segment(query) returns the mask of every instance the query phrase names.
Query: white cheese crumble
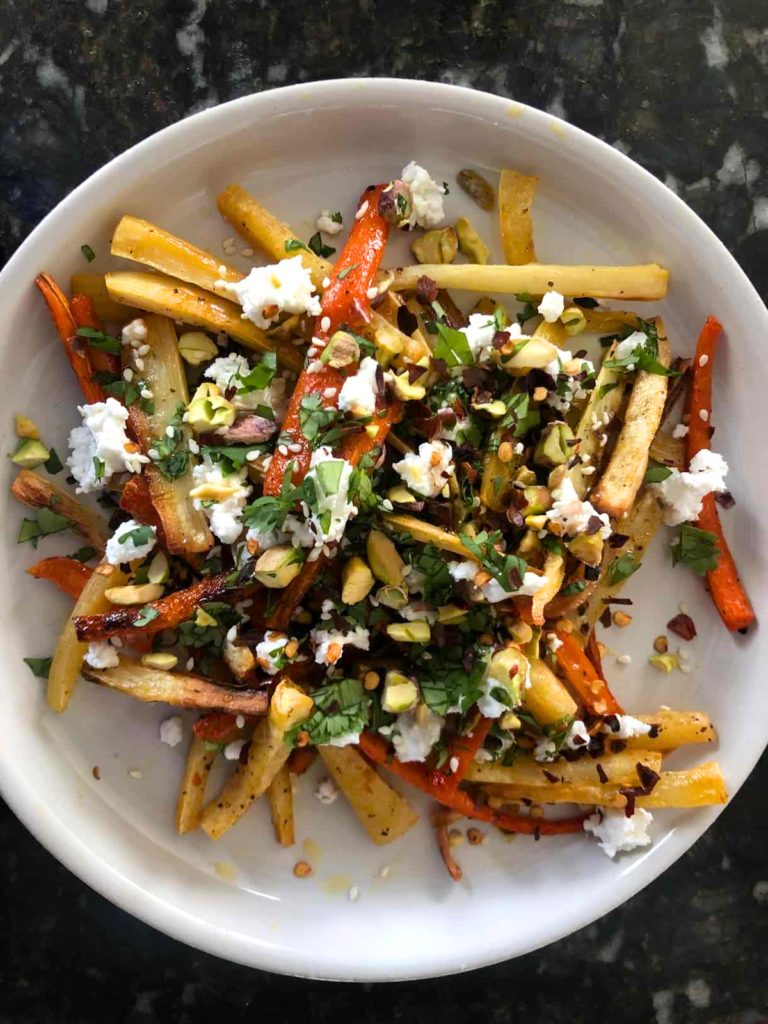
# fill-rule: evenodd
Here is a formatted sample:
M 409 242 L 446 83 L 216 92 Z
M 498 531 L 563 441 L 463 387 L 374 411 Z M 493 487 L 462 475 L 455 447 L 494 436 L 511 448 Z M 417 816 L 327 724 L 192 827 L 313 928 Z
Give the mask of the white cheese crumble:
M 397 716 L 392 735 L 396 759 L 401 762 L 424 761 L 431 751 L 434 744 L 439 740 L 444 721 L 442 717 L 436 714 L 424 705 L 414 711 L 410 711 Z
M 661 500 L 664 506 L 664 520 L 667 525 L 674 526 L 682 523 L 695 521 L 702 510 L 704 497 L 710 493 L 721 493 L 726 490 L 725 477 L 728 472 L 728 465 L 722 456 L 707 449 L 702 449 L 692 458 L 687 473 L 672 468 L 670 476 L 658 483 L 649 486 Z
M 445 442 L 437 440 L 430 442 L 419 444 L 418 453 L 409 453 L 401 460 L 392 466 L 410 490 L 425 497 L 433 497 L 440 493 L 450 476 L 454 475 L 455 467 L 452 461 L 452 446 Z
M 134 347 L 143 345 L 147 337 L 148 329 L 145 321 L 140 318 L 136 318 L 124 326 L 121 333 L 121 341 L 123 345 L 130 345 Z
M 408 222 L 412 227 L 417 225 L 426 228 L 432 228 L 438 225 L 444 218 L 443 197 L 445 193 L 444 186 L 434 181 L 426 170 L 412 160 L 402 171 L 401 180 L 411 187 L 412 199 L 412 212 L 409 218 Z
M 618 721 L 618 730 L 612 729 L 610 725 L 604 723 L 604 731 L 608 734 L 610 738 L 623 740 L 650 734 L 651 729 L 651 725 L 644 723 L 633 717 L 628 715 L 618 715 L 611 716 Z
M 561 317 L 564 311 L 564 296 L 555 290 L 545 293 L 538 307 L 538 313 L 542 315 L 545 321 L 549 323 L 554 323 Z
M 636 331 L 622 341 L 618 343 L 611 358 L 615 360 L 622 360 L 632 355 L 639 346 L 644 347 L 647 340 L 646 335 L 642 332 Z
M 361 626 L 343 633 L 335 631 L 316 629 L 310 630 L 310 638 L 316 645 L 315 662 L 319 664 L 333 665 L 338 660 L 344 647 L 349 645 L 365 651 L 369 650 L 370 638 L 369 630 Z
M 623 809 L 604 808 L 584 821 L 584 830 L 594 835 L 603 851 L 612 860 L 617 853 L 626 852 L 649 845 L 653 841 L 646 831 L 652 820 L 652 815 L 643 808 L 636 808 L 634 814 L 628 818 Z
M 124 539 L 131 532 L 140 529 L 145 529 L 139 523 L 132 519 L 119 525 L 112 537 L 107 540 L 105 559 L 112 565 L 118 565 L 145 558 L 153 549 L 156 543 L 156 527 L 150 527 L 151 533 L 151 538 L 143 544 L 136 545 L 135 538 L 131 537 Z
M 167 718 L 161 723 L 159 729 L 159 736 L 161 741 L 171 747 L 173 747 L 182 742 L 183 736 L 183 725 L 182 718 L 178 715 Z
M 360 363 L 357 373 L 346 378 L 338 397 L 338 407 L 341 411 L 348 412 L 354 417 L 359 418 L 372 416 L 376 410 L 376 401 L 378 390 L 376 378 L 379 365 L 377 361 L 370 357 L 365 357 Z
M 335 235 L 339 233 L 343 230 L 343 222 L 332 220 L 333 212 L 329 209 L 323 209 L 317 219 L 316 226 L 319 231 L 331 235 Z
M 264 640 L 257 644 L 255 651 L 256 660 L 260 667 L 270 675 L 275 675 L 284 665 L 284 650 L 289 640 L 287 635 L 272 632 L 267 635 Z
M 449 573 L 456 582 L 463 580 L 473 581 L 481 567 L 470 559 L 462 562 L 452 562 L 448 564 Z M 549 582 L 548 576 L 539 575 L 534 572 L 525 572 L 520 589 L 514 592 L 516 596 L 533 596 Z M 512 596 L 512 592 L 507 592 L 494 578 L 478 588 L 489 603 L 496 603 L 508 599 Z
M 555 633 L 550 632 L 545 634 L 546 643 L 547 647 L 553 654 L 556 653 L 559 648 L 563 646 L 563 641 L 560 640 Z
M 78 484 L 75 493 L 87 493 L 104 489 L 113 474 L 121 472 L 140 473 L 143 465 L 150 461 L 147 456 L 127 450 L 127 446 L 135 447 L 124 430 L 128 419 L 128 410 L 113 397 L 109 397 L 106 401 L 77 407 L 83 418 L 83 424 L 70 432 L 68 443 L 71 453 L 66 462 Z M 97 475 L 97 464 L 100 468 L 101 476 Z
M 257 553 L 261 553 L 279 544 L 286 542 L 289 538 L 288 534 L 274 531 L 266 533 L 261 533 L 251 527 L 246 534 L 246 542 L 253 542 L 258 545 Z
M 559 488 L 552 491 L 553 507 L 546 514 L 546 518 L 561 525 L 570 537 L 583 533 L 586 529 L 591 518 L 595 517 L 603 524 L 597 531 L 604 540 L 609 538 L 612 532 L 609 517 L 606 513 L 598 513 L 590 501 L 582 501 L 575 490 L 572 480 L 567 475 L 563 480 Z
M 86 663 L 97 669 L 104 669 L 119 666 L 119 657 L 115 648 L 107 641 L 96 641 L 90 643 L 84 659 Z
M 509 688 L 502 682 L 488 674 L 481 682 L 479 687 L 482 692 L 482 696 L 477 701 L 477 707 L 483 716 L 487 718 L 497 719 L 510 710 L 508 706 L 491 695 L 491 690 L 496 689 L 501 689 L 509 693 Z
M 339 790 L 336 786 L 333 780 L 329 777 L 324 777 L 318 784 L 314 794 L 316 798 L 321 804 L 328 805 L 333 803 L 337 798 L 339 794 Z
M 353 466 L 345 460 L 334 458 L 332 450 L 327 446 L 321 446 L 313 452 L 307 477 L 313 479 L 317 501 L 317 508 L 312 510 L 303 502 L 302 507 L 306 519 L 302 520 L 291 514 L 284 521 L 283 530 L 290 535 L 293 547 L 309 547 L 320 548 L 341 541 L 348 520 L 357 514 L 357 507 L 347 499 Z M 342 465 L 336 492 L 326 493 L 321 479 L 317 473 L 317 467 L 323 464 L 327 465 L 334 462 Z
M 193 471 L 194 488 L 190 493 L 193 500 L 193 507 L 204 512 L 209 521 L 212 532 L 224 543 L 233 544 L 238 538 L 242 530 L 241 518 L 242 512 L 252 488 L 244 484 L 248 474 L 246 467 L 225 477 L 222 472 L 221 464 L 212 462 L 207 454 L 202 461 L 194 466 Z M 206 493 L 216 493 L 221 496 L 220 500 L 206 497 Z
M 286 396 L 286 379 L 280 376 L 275 376 L 267 388 L 256 390 L 242 395 L 236 394 L 230 399 L 236 410 L 251 412 L 261 405 L 271 409 L 278 423 L 282 422 L 287 407 Z M 242 388 L 242 382 L 239 378 L 248 376 L 253 368 L 247 358 L 239 354 L 229 353 L 228 355 L 217 358 L 206 369 L 204 375 L 215 383 L 224 395 L 229 388 Z
M 282 311 L 297 314 L 307 313 L 316 316 L 320 314 L 321 308 L 309 270 L 304 267 L 300 256 L 295 256 L 266 267 L 253 268 L 245 278 L 238 282 L 228 282 L 219 278 L 216 284 L 239 302 L 243 308 L 242 318 L 250 320 L 262 329 L 267 329 Z M 276 307 L 274 314 L 269 307 Z
M 672 434 L 673 438 L 677 439 L 681 439 L 686 437 L 689 432 L 689 427 L 686 425 L 681 423 L 676 426 L 675 427 Z
M 587 749 L 590 744 L 590 736 L 582 720 L 575 720 L 571 725 L 564 739 L 560 749 L 579 750 Z M 550 762 L 556 757 L 558 752 L 555 741 L 544 735 L 537 742 L 534 752 L 534 759 L 540 762 Z
M 492 341 L 497 329 L 494 319 L 486 314 L 470 314 L 467 326 L 461 329 L 466 338 L 475 362 L 481 362 L 488 359 L 492 351 Z M 516 325 L 519 333 L 519 325 Z M 462 367 L 458 367 L 460 372 Z
M 344 747 L 350 745 L 358 745 L 360 738 L 360 732 L 350 732 L 329 739 L 327 744 L 336 747 Z

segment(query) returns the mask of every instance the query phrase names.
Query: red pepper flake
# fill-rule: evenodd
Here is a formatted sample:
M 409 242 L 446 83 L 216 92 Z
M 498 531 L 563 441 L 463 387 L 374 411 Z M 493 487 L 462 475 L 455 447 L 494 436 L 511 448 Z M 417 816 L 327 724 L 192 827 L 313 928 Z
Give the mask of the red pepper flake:
M 694 622 L 690 616 L 684 613 L 680 613 L 667 623 L 667 629 L 674 633 L 686 641 L 690 641 L 696 637 L 697 633 Z

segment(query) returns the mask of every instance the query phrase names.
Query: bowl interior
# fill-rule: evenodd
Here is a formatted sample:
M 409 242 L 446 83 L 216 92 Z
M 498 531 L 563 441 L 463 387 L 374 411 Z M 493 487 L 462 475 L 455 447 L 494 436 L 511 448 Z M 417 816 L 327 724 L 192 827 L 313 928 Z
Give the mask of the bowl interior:
M 24 575 L 36 552 L 14 543 L 22 513 L 5 488 L 7 542 L 0 555 L 9 590 L 0 595 L 4 632 L 6 742 L 0 750 L 3 794 L 32 831 L 75 872 L 131 912 L 195 946 L 258 967 L 310 976 L 378 980 L 449 973 L 525 952 L 584 925 L 637 891 L 681 854 L 715 817 L 716 810 L 658 812 L 653 825 L 654 846 L 613 864 L 582 838 L 505 841 L 490 833 L 481 847 L 460 850 L 466 881 L 454 885 L 442 867 L 425 807 L 422 824 L 390 848 L 371 847 L 342 797 L 329 807 L 314 799 L 318 770 L 298 782 L 296 848 L 277 847 L 264 801 L 216 845 L 201 834 L 175 836 L 173 810 L 193 716 L 185 716 L 185 743 L 172 750 L 158 741 L 158 724 L 172 712 L 81 683 L 68 714 L 57 718 L 44 704 L 42 684 L 31 676 L 21 658 L 50 655 L 70 607 L 68 599 Z M 63 458 L 80 396 L 32 279 L 45 268 L 66 287 L 71 272 L 117 267 L 108 255 L 111 230 L 125 212 L 147 218 L 217 254 L 232 231 L 216 212 L 215 195 L 230 182 L 240 182 L 307 239 L 321 208 L 340 209 L 348 225 L 363 187 L 396 175 L 413 157 L 450 184 L 463 165 L 485 170 L 491 179 L 506 165 L 540 176 L 534 216 L 538 259 L 554 263 L 662 263 L 673 271 L 669 299 L 640 311 L 663 313 L 675 353 L 692 355 L 698 330 L 709 313 L 725 324 L 715 383 L 715 445 L 728 459 L 737 507 L 724 514 L 729 540 L 758 611 L 767 607 L 765 479 L 755 471 L 760 459 L 762 383 L 768 371 L 765 310 L 738 267 L 700 221 L 672 193 L 620 154 L 562 122 L 517 104 L 465 90 L 416 82 L 350 81 L 287 89 L 241 100 L 176 125 L 119 158 L 70 196 L 28 240 L 4 271 L 5 337 L 0 353 L 4 451 L 13 451 L 12 413 L 30 414 Z M 698 579 L 685 568 L 672 569 L 665 530 L 625 593 L 634 600 L 632 627 L 607 631 L 606 669 L 617 696 L 631 712 L 651 711 L 661 704 L 710 712 L 720 732 L 719 749 L 695 749 L 674 755 L 678 767 L 718 756 L 733 791 L 741 784 L 767 740 L 768 695 L 760 677 L 766 644 L 764 632 L 733 638 L 725 632 Z M 660 677 L 647 663 L 651 645 L 682 601 L 689 607 L 700 634 L 688 647 L 693 672 Z M 446 207 L 449 218 L 467 215 L 501 260 L 497 222 L 452 185 Z M 43 542 L 38 555 L 72 552 L 78 541 L 58 536 Z M 291 867 L 301 858 L 314 864 L 313 877 L 296 880 Z M 390 263 L 408 259 L 406 238 L 394 245 Z M 89 268 L 79 253 L 85 242 L 98 254 Z M 609 655 L 628 654 L 633 664 L 622 667 Z M 455 927 L 461 917 L 472 923 L 469 934 Z M 357 903 L 347 898 L 353 884 L 361 893 Z M 252 261 L 239 257 L 233 261 L 246 270 Z

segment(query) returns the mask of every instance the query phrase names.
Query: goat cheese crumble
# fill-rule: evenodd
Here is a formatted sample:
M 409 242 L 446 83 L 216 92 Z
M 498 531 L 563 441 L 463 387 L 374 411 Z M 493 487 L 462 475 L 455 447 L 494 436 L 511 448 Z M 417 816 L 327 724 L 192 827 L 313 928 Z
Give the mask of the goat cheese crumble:
M 425 228 L 432 228 L 438 225 L 444 218 L 443 197 L 445 193 L 445 187 L 432 179 L 428 172 L 414 161 L 410 161 L 402 171 L 401 180 L 410 186 L 412 195 L 412 212 L 408 221 L 411 227 L 418 226 Z
M 435 743 L 439 740 L 444 721 L 442 717 L 433 712 L 424 704 L 414 710 L 398 715 L 392 733 L 392 741 L 395 748 L 395 756 L 399 762 L 425 761 Z
M 538 313 L 542 315 L 545 321 L 549 323 L 554 323 L 561 317 L 564 311 L 564 297 L 558 292 L 553 290 L 545 293 L 538 307 Z
M 544 368 L 544 372 L 556 381 L 556 391 L 548 395 L 547 403 L 560 412 L 567 412 L 574 400 L 581 400 L 587 397 L 588 391 L 581 386 L 585 381 L 577 380 L 575 375 L 568 373 L 564 367 L 574 359 L 570 351 L 562 349 L 555 358 Z M 578 359 L 578 375 L 585 371 L 589 376 L 593 376 L 595 371 L 594 364 L 586 359 Z M 560 379 L 561 375 L 565 375 L 566 379 Z
M 326 234 L 333 235 L 340 233 L 343 229 L 343 222 L 332 220 L 333 214 L 330 209 L 323 209 L 317 220 L 316 225 L 318 230 Z
M 90 643 L 84 659 L 86 663 L 95 668 L 100 669 L 115 667 L 119 666 L 119 657 L 116 649 L 107 641 L 96 641 Z
M 616 714 L 610 717 L 610 724 L 604 722 L 604 729 L 610 738 L 623 740 L 650 734 L 651 729 L 651 725 L 642 722 L 632 716 Z M 616 729 L 612 728 L 614 718 L 618 724 Z
M 207 454 L 202 461 L 193 467 L 193 478 L 195 486 L 189 494 L 193 499 L 193 508 L 204 511 L 212 531 L 223 543 L 232 544 L 238 539 L 242 530 L 241 515 L 252 488 L 246 485 L 247 473 L 246 467 L 224 477 L 220 463 L 213 463 Z
M 287 380 L 280 376 L 275 376 L 267 387 L 244 394 L 236 393 L 230 400 L 237 411 L 255 411 L 258 406 L 265 406 L 273 411 L 277 423 L 282 422 L 287 406 L 285 393 Z M 238 353 L 230 353 L 216 359 L 206 368 L 204 376 L 212 380 L 224 394 L 231 388 L 242 389 L 242 382 L 239 378 L 248 376 L 253 368 L 248 359 Z
M 455 467 L 452 461 L 452 446 L 442 441 L 437 440 L 430 442 L 419 444 L 418 453 L 407 453 L 400 462 L 394 463 L 393 468 L 410 490 L 425 497 L 433 497 L 440 493 L 448 480 L 455 472 Z
M 260 667 L 269 675 L 274 675 L 283 667 L 285 660 L 284 651 L 289 639 L 285 634 L 273 633 L 268 633 L 265 639 L 257 644 L 255 651 L 256 660 Z
M 148 333 L 148 329 L 145 321 L 141 318 L 136 318 L 124 326 L 121 333 L 121 344 L 135 347 L 145 343 Z
M 357 373 L 346 378 L 338 396 L 338 407 L 341 411 L 350 413 L 354 417 L 359 418 L 372 416 L 376 410 L 376 400 L 378 392 L 377 373 L 379 366 L 378 362 L 370 357 L 365 357 L 360 363 Z
M 582 501 L 576 492 L 572 480 L 567 475 L 563 480 L 559 488 L 552 491 L 553 507 L 546 514 L 547 519 L 562 526 L 568 536 L 572 537 L 585 532 L 589 525 L 591 519 L 597 518 L 602 525 L 596 532 L 605 540 L 609 538 L 612 532 L 609 517 L 606 513 L 598 513 L 590 501 Z
M 575 720 L 571 725 L 564 739 L 560 749 L 583 750 L 589 747 L 591 739 L 584 723 L 580 720 Z M 534 759 L 540 762 L 550 762 L 557 756 L 558 750 L 557 745 L 551 737 L 543 736 L 537 742 L 534 752 Z
M 83 424 L 70 432 L 68 443 L 71 453 L 66 462 L 78 484 L 75 493 L 88 493 L 104 489 L 114 473 L 127 472 L 138 474 L 150 460 L 139 452 L 128 450 L 136 447 L 127 435 L 125 429 L 129 414 L 127 409 L 112 396 L 105 401 L 77 407 L 83 418 Z
M 720 455 L 707 449 L 702 449 L 691 459 L 688 472 L 672 469 L 669 477 L 659 483 L 651 484 L 651 489 L 661 500 L 664 506 L 664 521 L 669 526 L 674 526 L 697 519 L 702 510 L 704 497 L 710 493 L 723 493 L 726 489 L 725 478 L 728 472 L 727 461 Z
M 628 818 L 623 809 L 604 808 L 584 820 L 584 830 L 594 835 L 603 851 L 612 860 L 617 853 L 626 852 L 649 845 L 652 841 L 651 837 L 647 834 L 647 830 L 652 821 L 652 815 L 643 808 L 636 808 L 634 814 Z
M 160 741 L 173 748 L 183 741 L 183 725 L 182 718 L 177 715 L 164 720 L 160 725 L 159 730 Z
M 118 526 L 113 535 L 106 543 L 106 560 L 112 565 L 118 565 L 145 558 L 154 549 L 156 542 L 156 527 L 148 527 L 151 531 L 151 538 L 144 543 L 137 545 L 134 537 L 127 536 L 134 531 L 147 529 L 131 518 Z
M 451 562 L 448 566 L 449 573 L 454 580 L 458 582 L 463 580 L 473 582 L 481 567 L 476 563 L 470 560 L 465 560 L 461 562 Z M 529 571 L 524 574 L 522 586 L 514 593 L 518 596 L 533 596 L 549 582 L 548 577 Z M 489 603 L 497 603 L 512 596 L 512 592 L 506 592 L 496 579 L 492 579 L 478 588 Z
M 347 499 L 353 468 L 346 460 L 334 458 L 331 447 L 321 446 L 313 452 L 310 462 L 310 468 L 305 477 L 313 480 L 317 504 L 316 508 L 310 509 L 306 502 L 302 502 L 303 520 L 294 515 L 287 516 L 283 524 L 283 530 L 290 535 L 293 547 L 307 547 L 319 549 L 342 540 L 347 521 L 358 513 L 356 506 Z M 326 492 L 323 481 L 328 478 L 318 474 L 318 467 L 322 464 L 327 466 L 332 463 L 342 464 L 335 492 Z
M 314 629 L 310 631 L 310 639 L 316 644 L 315 657 L 315 663 L 320 664 L 333 665 L 339 658 L 344 647 L 349 645 L 365 651 L 369 650 L 370 640 L 370 631 L 361 625 L 344 633 L 340 632 L 321 629 Z
M 321 804 L 328 805 L 333 803 L 337 798 L 339 794 L 339 790 L 336 786 L 333 780 L 329 777 L 325 777 L 319 782 L 315 792 L 315 796 Z
M 243 306 L 242 318 L 250 320 L 260 328 L 267 329 L 282 311 L 298 314 L 307 313 L 315 317 L 321 313 L 320 298 L 314 294 L 315 288 L 309 270 L 304 267 L 300 256 L 295 256 L 266 267 L 253 268 L 245 278 L 238 282 L 228 282 L 221 279 L 216 281 L 216 286 L 223 289 Z

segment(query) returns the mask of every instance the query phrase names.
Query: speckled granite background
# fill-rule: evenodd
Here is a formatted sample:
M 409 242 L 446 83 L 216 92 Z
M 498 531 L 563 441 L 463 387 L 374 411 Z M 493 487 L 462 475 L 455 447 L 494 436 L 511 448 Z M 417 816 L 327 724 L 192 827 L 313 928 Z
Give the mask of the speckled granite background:
M 0 0 L 0 259 L 6 259 L 47 211 L 93 170 L 140 139 L 200 109 L 261 89 L 324 78 L 371 74 L 426 78 L 482 88 L 552 111 L 623 149 L 679 193 L 728 245 L 761 292 L 768 299 L 768 11 L 765 0 L 431 0 L 281 0 Z M 639 896 L 595 925 L 539 953 L 448 981 L 405 984 L 383 989 L 297 982 L 227 964 L 169 940 L 107 903 L 58 865 L 0 803 L 0 1023 L 17 1024 L 218 1020 L 352 1020 L 375 1024 L 401 1019 L 582 1022 L 603 1018 L 628 1024 L 756 1024 L 768 1018 L 768 823 L 766 818 L 767 756 L 715 826 L 684 858 Z

